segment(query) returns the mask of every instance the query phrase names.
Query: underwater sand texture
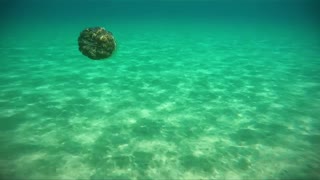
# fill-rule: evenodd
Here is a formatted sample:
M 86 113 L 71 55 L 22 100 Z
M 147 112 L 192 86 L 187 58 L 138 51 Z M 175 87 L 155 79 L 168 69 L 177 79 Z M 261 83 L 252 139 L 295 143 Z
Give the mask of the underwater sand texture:
M 180 30 L 172 25 L 165 31 L 160 28 L 153 28 L 145 24 L 148 30 L 136 28 L 128 30 L 125 25 L 114 25 L 113 30 L 118 46 L 116 54 L 106 61 L 92 61 L 83 56 L 77 49 L 76 38 L 77 34 L 66 33 L 54 38 L 56 43 L 44 44 L 34 36 L 33 41 L 23 41 L 10 37 L 5 45 L 1 42 L 0 90 L 1 148 L 0 168 L 2 177 L 10 179 L 198 179 L 272 179 L 295 178 L 319 178 L 320 157 L 318 151 L 320 143 L 320 110 L 319 45 L 305 34 L 292 34 L 284 37 L 282 33 L 263 32 L 259 34 L 247 32 L 234 34 L 208 27 Z

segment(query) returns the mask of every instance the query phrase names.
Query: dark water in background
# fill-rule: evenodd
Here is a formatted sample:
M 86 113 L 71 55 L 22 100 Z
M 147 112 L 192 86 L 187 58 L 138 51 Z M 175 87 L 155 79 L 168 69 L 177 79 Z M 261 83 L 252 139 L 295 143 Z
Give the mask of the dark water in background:
M 164 0 L 144 1 L 127 0 L 113 1 L 91 0 L 50 1 L 30 0 L 2 0 L 0 6 L 1 27 L 0 34 L 0 179 L 177 179 L 320 179 L 320 158 L 318 153 L 320 138 L 319 107 L 320 101 L 320 58 L 319 29 L 319 3 L 315 1 L 221 1 L 169 1 Z M 76 40 L 81 30 L 90 26 L 105 26 L 114 33 L 118 46 L 117 53 L 109 60 L 100 62 L 90 61 L 79 53 Z
M 20 20 L 38 20 L 43 22 L 54 21 L 81 21 L 89 19 L 104 19 L 109 20 L 116 19 L 133 20 L 137 18 L 142 19 L 147 19 L 151 18 L 155 20 L 159 18 L 168 20 L 175 18 L 205 20 L 228 20 L 233 21 L 240 20 L 251 20 L 260 21 L 267 20 L 273 22 L 279 21 L 284 22 L 290 22 L 300 20 L 306 21 L 315 20 L 318 14 L 319 2 L 307 0 L 306 1 L 300 0 L 283 1 L 275 0 L 269 1 L 263 0 L 259 1 L 243 0 L 234 2 L 226 0 L 211 1 L 207 0 L 194 1 L 190 0 L 185 1 L 181 0 L 170 1 L 166 0 L 143 1 L 127 0 L 114 1 L 106 0 L 86 0 L 78 1 L 74 0 L 64 1 L 60 0 L 54 1 L 50 1 L 30 0 L 26 1 L 22 0 L 2 0 L 1 13 L 5 21 Z

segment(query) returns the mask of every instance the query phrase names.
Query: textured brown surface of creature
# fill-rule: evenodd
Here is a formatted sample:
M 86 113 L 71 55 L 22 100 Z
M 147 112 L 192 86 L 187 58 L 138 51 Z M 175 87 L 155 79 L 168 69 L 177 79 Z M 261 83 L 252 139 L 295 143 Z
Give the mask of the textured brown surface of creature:
M 102 27 L 91 27 L 93 28 L 88 28 L 82 31 L 78 39 L 78 43 L 80 52 L 91 59 L 96 60 L 100 60 L 105 59 L 111 56 L 114 51 L 116 47 L 115 39 L 114 38 L 111 32 L 110 32 L 106 30 Z

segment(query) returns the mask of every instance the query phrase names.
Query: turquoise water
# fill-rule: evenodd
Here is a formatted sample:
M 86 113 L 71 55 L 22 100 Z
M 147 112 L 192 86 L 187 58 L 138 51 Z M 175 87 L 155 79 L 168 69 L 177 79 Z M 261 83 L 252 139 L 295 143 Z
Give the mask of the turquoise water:
M 320 156 L 318 152 L 320 145 L 320 75 L 320 47 L 317 28 L 297 23 L 248 23 L 223 20 L 212 21 L 208 18 L 199 18 L 192 16 L 177 16 L 157 17 L 162 11 L 156 11 L 155 16 L 142 18 L 139 14 L 133 17 L 126 14 L 101 18 L 103 5 L 87 18 L 76 18 L 78 11 L 53 15 L 35 16 L 40 12 L 26 8 L 22 17 L 10 12 L 22 11 L 17 4 L 12 4 L 6 19 L 6 25 L 1 31 L 0 60 L 0 174 L 1 179 L 301 179 L 320 178 Z M 83 28 L 99 25 L 105 27 L 113 33 L 117 42 L 117 52 L 110 58 L 103 61 L 92 61 L 78 52 L 77 39 Z M 161 6 L 168 9 L 176 6 Z M 115 7 L 128 6 L 123 3 Z

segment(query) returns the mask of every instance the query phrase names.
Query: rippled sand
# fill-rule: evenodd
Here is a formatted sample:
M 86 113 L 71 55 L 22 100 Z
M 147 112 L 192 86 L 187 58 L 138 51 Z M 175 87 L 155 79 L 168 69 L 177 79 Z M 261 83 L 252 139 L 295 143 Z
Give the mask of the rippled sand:
M 274 31 L 259 31 L 253 28 L 244 30 L 219 28 L 201 24 L 188 29 L 178 25 L 168 24 L 154 26 L 150 23 L 136 25 L 113 24 L 109 25 L 117 40 L 118 48 L 116 54 L 106 61 L 92 61 L 81 55 L 78 49 L 76 40 L 81 28 L 58 33 L 57 37 L 45 36 L 53 41 L 44 41 L 34 34 L 30 33 L 30 40 L 11 36 L 1 42 L 0 53 L 1 58 L 0 67 L 0 125 L 1 149 L 0 162 L 1 176 L 6 179 L 207 179 L 263 179 L 320 178 L 319 169 L 320 157 L 318 153 L 320 133 L 320 98 L 319 57 L 320 47 L 308 32 L 286 33 Z M 55 33 L 47 29 L 48 34 Z

